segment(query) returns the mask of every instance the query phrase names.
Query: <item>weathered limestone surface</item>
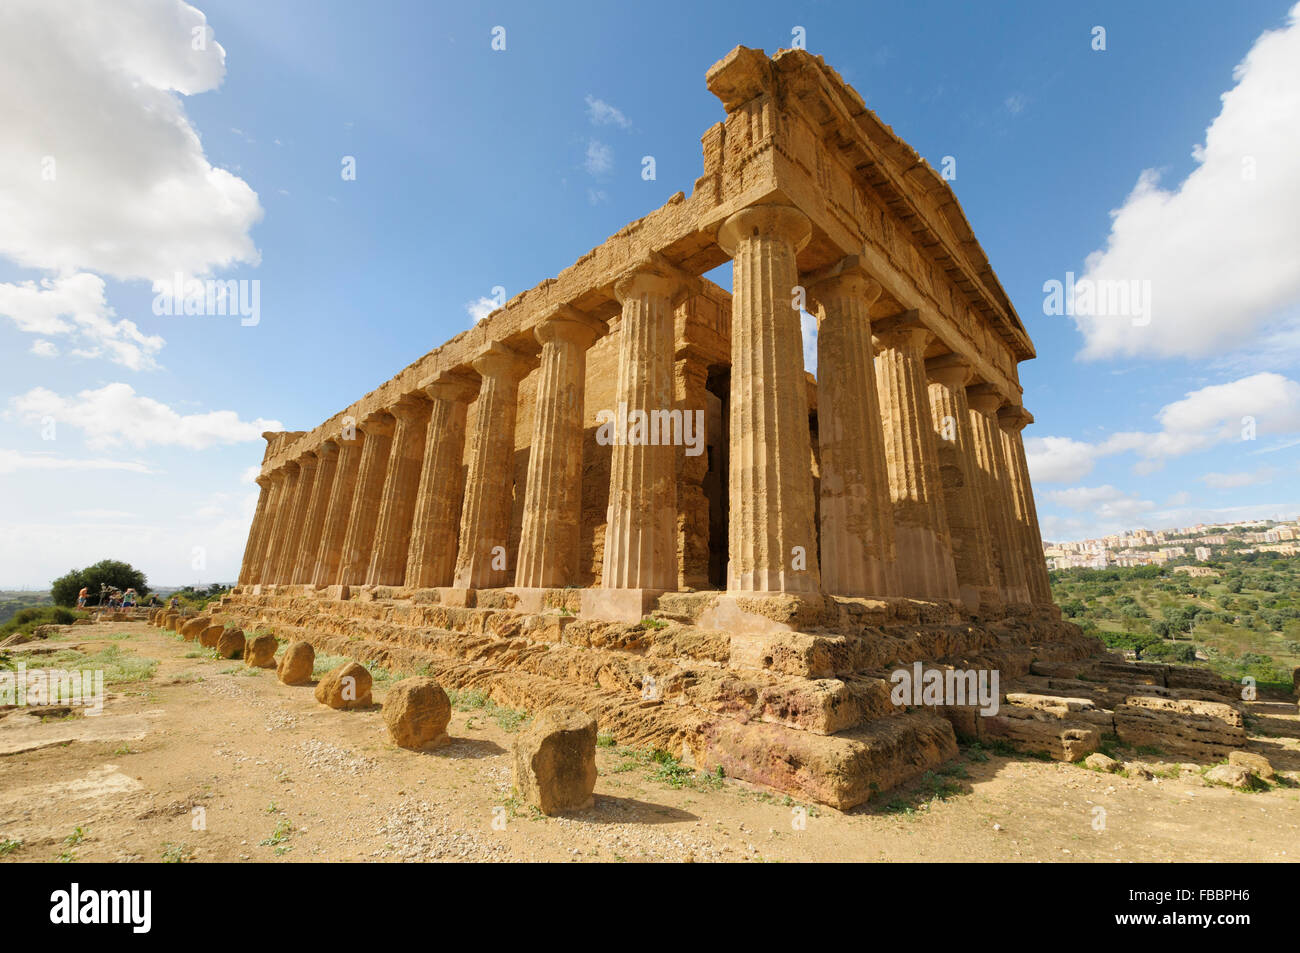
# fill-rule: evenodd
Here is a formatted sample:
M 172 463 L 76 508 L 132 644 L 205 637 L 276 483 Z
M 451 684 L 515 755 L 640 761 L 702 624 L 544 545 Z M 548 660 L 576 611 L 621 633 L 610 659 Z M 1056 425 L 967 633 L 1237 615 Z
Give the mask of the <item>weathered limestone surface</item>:
M 978 472 L 965 389 L 972 373 L 966 362 L 941 360 L 928 366 L 931 415 L 936 434 L 939 469 L 960 597 L 969 609 L 990 613 L 997 610 L 1001 602 L 994 570 L 988 516 L 977 480 Z
M 454 585 L 459 588 L 487 588 L 508 585 L 512 578 L 507 551 L 513 494 L 512 460 L 519 380 L 527 368 L 522 355 L 495 343 L 471 362 L 482 379 L 476 405 L 476 421 L 465 490 Z
M 237 589 L 202 628 L 216 640 L 227 621 L 294 640 L 277 667 L 285 683 L 310 681 L 315 649 L 427 671 L 448 688 L 483 690 L 500 703 L 538 712 L 557 705 L 584 712 L 622 743 L 662 746 L 699 766 L 846 808 L 936 767 L 955 752 L 956 734 L 996 737 L 1067 760 L 1086 756 L 1110 730 L 1210 751 L 1239 740 L 1224 688 L 1195 670 L 1118 663 L 1052 607 L 1020 430 L 1032 419 L 1022 405 L 1017 363 L 1034 357 L 1033 346 L 946 182 L 876 117 L 828 65 L 800 49 L 766 55 L 740 46 L 709 69 L 706 80 L 727 114 L 703 135 L 703 167 L 694 187 L 619 232 L 308 432 L 267 433 L 258 501 Z M 916 662 L 937 671 L 999 671 L 1005 697 L 996 716 L 959 703 L 901 711 L 889 694 L 891 668 Z M 327 705 L 369 704 L 369 675 L 353 662 L 357 698 L 342 698 L 341 671 L 322 679 L 316 693 Z M 804 372 L 801 307 L 818 320 L 818 381 Z M 731 261 L 732 295 L 701 277 Z
M 848 258 L 825 275 L 810 279 L 810 292 L 818 306 L 818 431 L 820 443 L 820 518 L 822 583 L 826 592 L 847 596 L 886 596 L 900 593 L 880 404 L 876 387 L 869 310 L 880 293 L 880 285 L 869 277 L 856 258 Z
M 338 582 L 344 585 L 361 585 L 365 583 L 375 542 L 375 536 L 396 422 L 391 413 L 375 413 L 359 424 L 357 428 L 365 434 L 342 552 L 342 560 Z
M 446 376 L 423 385 L 431 407 L 407 563 L 406 585 L 412 589 L 451 585 L 455 568 L 458 523 L 463 499 L 463 472 L 462 463 L 467 406 L 478 389 L 466 376 Z
M 428 401 L 421 396 L 408 395 L 390 409 L 396 421 L 382 493 L 371 562 L 365 581 L 373 585 L 401 585 L 405 579 L 411 529 L 425 447 L 426 430 L 431 407 Z
M 877 350 L 875 368 L 882 411 L 885 417 L 884 444 L 893 507 L 900 586 L 902 595 L 925 599 L 958 599 L 957 581 L 939 471 L 939 460 L 931 418 L 923 355 L 931 333 L 910 317 L 876 331 Z
M 564 307 L 545 317 L 535 330 L 542 347 L 531 453 L 529 458 L 516 586 L 550 588 L 578 583 L 579 536 L 581 525 L 581 488 L 586 350 L 606 329 L 572 308 Z
M 787 205 L 763 205 L 739 211 L 724 222 L 717 240 L 733 259 L 732 365 L 730 405 L 730 523 L 728 592 L 818 593 L 821 587 L 815 524 L 807 395 L 804 380 L 800 316 L 790 297 L 800 278 L 795 255 L 811 238 L 810 222 L 802 212 Z

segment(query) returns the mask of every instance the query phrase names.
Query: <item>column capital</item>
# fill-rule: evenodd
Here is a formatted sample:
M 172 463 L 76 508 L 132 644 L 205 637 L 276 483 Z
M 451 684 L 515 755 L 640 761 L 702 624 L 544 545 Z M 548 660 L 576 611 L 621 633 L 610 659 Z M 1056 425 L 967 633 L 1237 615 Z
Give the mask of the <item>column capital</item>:
M 480 351 L 470 362 L 474 369 L 484 378 L 494 378 L 507 377 L 522 378 L 527 371 L 529 363 L 525 356 L 511 349 L 499 342 L 493 341 Z
M 1021 405 L 1008 404 L 998 411 L 998 423 L 1001 429 L 1009 433 L 1017 433 L 1021 431 L 1028 425 L 1034 422 L 1034 416 Z
M 421 382 L 420 387 L 430 399 L 452 402 L 468 402 L 477 394 L 478 384 L 469 374 L 455 371 L 445 371 Z
M 573 343 L 584 351 L 609 330 L 606 324 L 566 304 L 554 307 L 544 314 L 534 328 L 534 335 L 542 345 L 558 340 Z
M 802 283 L 815 298 L 817 288 L 825 289 L 836 288 L 862 299 L 865 306 L 869 308 L 880 296 L 883 290 L 881 284 L 873 278 L 865 266 L 860 256 L 850 255 L 840 259 L 831 265 L 814 272 L 802 276 Z
M 264 489 L 269 488 L 275 478 L 273 474 L 260 474 L 255 478 L 255 482 Z
M 403 395 L 398 401 L 386 408 L 387 412 L 400 421 L 410 421 L 419 417 L 428 407 L 428 402 L 423 396 L 412 393 Z
M 953 390 L 966 387 L 973 378 L 974 371 L 970 361 L 954 352 L 925 360 L 925 368 L 929 379 Z
M 323 461 L 337 456 L 340 449 L 338 438 L 331 437 L 324 440 L 318 447 L 316 451 L 319 460 Z
M 801 251 L 811 238 L 811 220 L 800 210 L 788 205 L 755 205 L 741 210 L 728 217 L 719 228 L 717 239 L 724 251 L 733 258 L 742 239 L 749 237 L 784 238 L 792 243 L 796 252 Z
M 357 429 L 367 435 L 384 436 L 392 434 L 395 428 L 396 420 L 387 410 L 381 410 L 370 414 L 357 424 Z
M 919 311 L 909 310 L 874 321 L 872 325 L 872 335 L 878 347 L 922 350 L 934 336 L 932 331 L 920 320 Z
M 314 469 L 318 462 L 317 451 L 306 451 L 301 454 L 292 461 L 302 470 L 307 470 Z
M 615 279 L 613 288 L 616 299 L 623 305 L 628 298 L 647 292 L 659 294 L 672 300 L 675 305 L 680 297 L 695 284 L 694 278 L 676 267 L 660 254 L 654 253 L 640 260 L 623 272 Z
M 989 417 L 995 417 L 1005 402 L 1005 397 L 991 384 L 982 382 L 973 384 L 967 387 L 968 404 L 972 409 Z

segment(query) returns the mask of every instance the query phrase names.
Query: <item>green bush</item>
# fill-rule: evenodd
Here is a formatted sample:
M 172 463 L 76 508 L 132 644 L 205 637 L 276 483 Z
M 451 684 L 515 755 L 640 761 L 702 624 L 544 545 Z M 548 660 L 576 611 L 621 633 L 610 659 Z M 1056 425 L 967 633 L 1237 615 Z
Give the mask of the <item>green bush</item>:
M 51 588 L 51 594 L 54 604 L 62 606 L 75 606 L 80 588 L 87 588 L 90 603 L 94 603 L 99 597 L 103 584 L 124 592 L 133 587 L 142 599 L 150 592 L 145 574 L 126 563 L 118 560 L 106 559 L 83 569 L 75 569 L 55 580 Z

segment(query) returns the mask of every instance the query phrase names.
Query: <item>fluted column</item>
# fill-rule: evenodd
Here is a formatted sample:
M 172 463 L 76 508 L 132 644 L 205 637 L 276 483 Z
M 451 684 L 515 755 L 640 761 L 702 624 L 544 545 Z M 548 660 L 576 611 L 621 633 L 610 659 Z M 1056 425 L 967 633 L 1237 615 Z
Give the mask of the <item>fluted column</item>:
M 621 304 L 615 432 L 611 450 L 610 483 L 601 585 L 605 589 L 667 590 L 675 587 L 677 575 L 675 536 L 676 507 L 675 448 L 667 443 L 650 444 L 652 414 L 670 411 L 673 405 L 674 297 L 682 287 L 679 277 L 666 269 L 647 264 L 620 278 L 614 291 Z
M 476 383 L 461 376 L 445 375 L 423 386 L 431 406 L 407 562 L 405 585 L 414 588 L 450 586 L 454 577 L 464 481 L 464 443 L 468 403 L 477 391 Z
M 334 482 L 331 488 L 311 582 L 319 587 L 339 584 L 342 559 L 365 438 L 363 433 L 354 427 L 337 437 L 338 455 Z
M 280 568 L 293 512 L 298 478 L 298 462 L 288 462 L 277 471 L 281 479 L 277 509 L 268 543 L 262 578 L 262 584 L 275 585 L 284 584 L 286 580 L 281 576 Z
M 1016 505 L 1016 517 L 1022 539 L 1022 552 L 1026 581 L 1031 602 L 1041 605 L 1050 605 L 1054 601 L 1043 551 L 1042 540 L 1022 436 L 1022 429 L 1034 420 L 1032 416 L 1021 406 L 1007 406 L 998 412 L 998 421 L 1003 433 L 1003 446 Z
M 268 569 L 269 560 L 275 537 L 275 528 L 283 502 L 284 484 L 287 473 L 282 469 L 275 469 L 266 478 L 269 482 L 268 505 L 263 530 L 259 538 L 253 561 L 253 571 L 252 582 L 256 584 L 269 584 L 270 580 Z
M 1026 604 L 1029 600 L 1019 534 L 1014 530 L 1014 506 L 997 415 L 1003 397 L 985 383 L 967 388 L 979 481 L 989 521 L 993 558 L 999 574 L 1000 595 L 1005 603 Z
M 795 256 L 811 237 L 809 218 L 788 206 L 755 206 L 733 214 L 722 225 L 717 240 L 733 260 L 730 418 L 728 591 L 815 594 L 821 590 L 815 523 L 807 386 L 803 363 L 800 312 L 792 306 L 792 295 L 799 279 Z
M 314 489 L 317 463 L 315 452 L 307 452 L 297 457 L 299 472 L 292 498 L 292 508 L 285 526 L 285 540 L 278 563 L 277 574 L 282 584 L 290 584 L 296 581 L 295 574 L 298 555 Z
M 816 304 L 818 323 L 818 428 L 820 451 L 820 564 L 824 591 L 837 595 L 877 597 L 899 593 L 892 511 L 879 400 L 875 378 L 869 309 L 881 292 L 880 285 L 866 274 L 854 257 L 840 262 L 828 274 L 808 277 L 809 292 Z
M 534 426 L 530 452 L 515 584 L 521 587 L 554 588 L 577 584 L 580 527 L 586 350 L 606 330 L 602 324 L 564 305 L 544 317 L 533 330 L 542 348 L 535 403 Z
M 960 597 L 969 610 L 991 612 L 1001 603 L 993 561 L 989 524 L 978 482 L 966 388 L 972 376 L 971 366 L 953 354 L 927 362 L 931 416 L 935 430 L 940 474 Z
M 338 443 L 332 439 L 323 442 L 317 452 L 317 467 L 293 570 L 290 581 L 295 584 L 313 584 L 316 562 L 334 482 L 339 454 Z
M 357 426 L 365 435 L 343 550 L 339 582 L 348 586 L 359 586 L 365 584 L 375 541 L 375 536 L 395 425 L 394 417 L 385 412 L 377 412 L 367 418 Z
M 923 356 L 930 333 L 909 315 L 891 320 L 876 332 L 877 353 L 875 363 L 892 502 L 901 594 L 914 598 L 937 600 L 958 599 L 958 591 L 942 489 Z
M 459 588 L 493 588 L 507 586 L 513 579 L 508 560 L 509 531 L 513 502 L 515 431 L 519 381 L 527 370 L 527 364 L 521 356 L 498 342 L 494 342 L 471 363 L 482 379 L 475 407 L 475 425 L 463 503 L 454 585 Z
M 267 477 L 259 475 L 256 479 L 260 489 L 254 516 L 251 524 L 239 575 L 239 585 L 247 585 L 256 582 L 256 576 L 260 566 L 258 543 L 263 539 L 269 506 L 270 490 L 271 483 Z
M 396 420 L 387 473 L 383 489 L 371 562 L 367 577 L 368 584 L 400 586 L 404 583 L 413 517 L 419 486 L 430 407 L 429 402 L 422 396 L 406 395 L 388 410 Z
M 675 455 L 675 478 L 677 490 L 676 543 L 677 555 L 677 590 L 693 589 L 702 590 L 710 588 L 709 577 L 710 548 L 709 531 L 709 501 L 704 488 L 709 466 L 704 419 L 708 409 L 708 358 L 689 346 L 678 349 L 675 354 L 674 379 L 674 407 L 681 412 L 684 426 L 688 421 L 701 423 L 693 435 L 700 441 L 701 452 L 694 455 L 685 447 Z

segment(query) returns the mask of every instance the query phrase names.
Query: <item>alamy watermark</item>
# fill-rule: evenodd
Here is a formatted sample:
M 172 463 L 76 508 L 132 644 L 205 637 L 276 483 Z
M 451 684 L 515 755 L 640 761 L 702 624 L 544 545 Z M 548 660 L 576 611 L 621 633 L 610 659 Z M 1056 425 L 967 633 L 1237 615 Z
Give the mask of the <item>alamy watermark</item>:
M 979 705 L 979 714 L 986 716 L 996 715 L 999 709 L 1000 697 L 999 687 L 1000 675 L 999 670 L 924 669 L 921 662 L 917 660 L 910 669 L 897 669 L 891 673 L 890 680 L 894 686 L 889 697 L 895 706 L 925 706 L 930 707 Z
M 241 316 L 241 326 L 255 326 L 260 323 L 260 279 L 185 279 L 180 273 L 176 273 L 173 280 L 157 279 L 153 285 L 154 296 L 152 309 L 155 316 Z
M 621 401 L 616 412 L 604 408 L 596 414 L 597 431 L 596 436 L 597 443 L 603 446 L 622 445 L 634 446 L 643 445 L 656 446 L 665 445 L 686 446 L 686 456 L 699 456 L 705 450 L 704 410 L 628 410 L 626 403 Z
M 65 705 L 85 708 L 86 716 L 96 716 L 102 713 L 104 701 L 104 674 L 102 670 L 67 671 L 56 669 L 27 669 L 25 662 L 19 662 L 14 670 L 0 671 L 0 705 L 21 706 L 38 706 Z
M 1043 313 L 1048 316 L 1130 317 L 1134 326 L 1150 325 L 1152 300 L 1151 281 L 1147 279 L 1076 279 L 1073 272 L 1066 272 L 1065 281 L 1050 279 L 1041 286 L 1044 293 Z

